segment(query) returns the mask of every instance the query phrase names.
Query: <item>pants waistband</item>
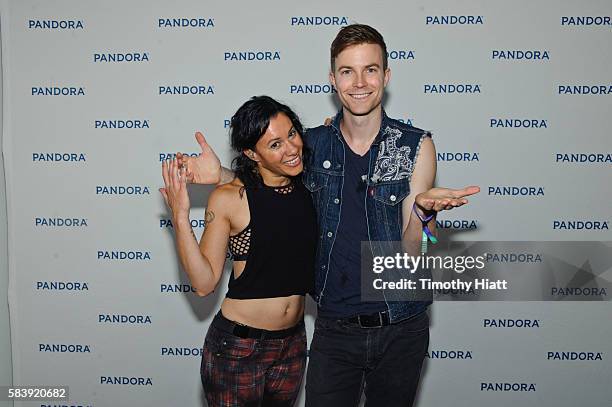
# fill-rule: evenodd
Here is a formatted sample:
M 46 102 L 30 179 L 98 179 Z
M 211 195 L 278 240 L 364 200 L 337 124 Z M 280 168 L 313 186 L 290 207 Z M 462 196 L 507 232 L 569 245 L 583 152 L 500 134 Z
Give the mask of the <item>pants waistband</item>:
M 425 311 L 418 312 L 417 314 L 413 314 L 407 317 L 391 322 L 388 311 L 381 311 L 370 314 L 364 314 L 341 318 L 324 318 L 326 319 L 335 320 L 347 324 L 362 328 L 378 328 L 395 324 L 411 319 L 417 318 L 417 317 L 422 315 Z
M 388 311 L 383 311 L 374 313 L 358 315 L 344 319 L 346 322 L 360 326 L 362 328 L 376 328 L 390 325 L 391 324 Z
M 302 329 L 304 329 L 304 321 L 302 320 L 292 327 L 280 330 L 268 330 L 252 327 L 235 322 L 228 319 L 222 315 L 220 310 L 216 315 L 211 325 L 218 329 L 234 335 L 241 338 L 262 339 L 281 339 L 289 337 L 293 335 Z

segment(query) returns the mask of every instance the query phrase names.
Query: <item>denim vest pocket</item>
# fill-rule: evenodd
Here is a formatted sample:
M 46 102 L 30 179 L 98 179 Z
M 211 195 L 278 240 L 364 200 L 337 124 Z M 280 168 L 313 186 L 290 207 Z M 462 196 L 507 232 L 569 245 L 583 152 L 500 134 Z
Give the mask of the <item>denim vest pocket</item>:
M 308 170 L 303 179 L 303 181 L 305 186 L 311 193 L 316 192 L 323 188 L 327 184 L 327 180 L 329 176 L 328 174 L 319 171 L 313 170 Z
M 370 185 L 369 194 L 373 200 L 373 205 L 376 218 L 376 222 L 371 223 L 371 240 L 376 241 L 397 241 L 401 240 L 402 228 L 402 205 L 399 204 L 408 196 L 410 189 L 407 180 L 389 182 Z
M 370 185 L 371 195 L 375 200 L 385 204 L 386 205 L 394 206 L 400 203 L 408 196 L 410 189 L 407 179 Z
M 323 193 L 329 184 L 330 175 L 321 171 L 309 170 L 303 178 L 304 185 L 311 194 L 316 212 L 320 219 L 324 215 L 323 210 L 325 206 L 325 194 Z

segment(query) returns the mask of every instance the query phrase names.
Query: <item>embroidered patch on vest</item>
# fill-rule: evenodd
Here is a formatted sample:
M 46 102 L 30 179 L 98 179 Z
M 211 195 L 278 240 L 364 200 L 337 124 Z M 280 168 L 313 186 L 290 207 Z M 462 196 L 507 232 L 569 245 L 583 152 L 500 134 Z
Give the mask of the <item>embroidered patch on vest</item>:
M 379 182 L 394 181 L 410 177 L 413 171 L 414 162 L 410 158 L 411 148 L 407 146 L 398 147 L 396 144 L 397 140 L 402 136 L 402 132 L 398 129 L 387 126 L 384 131 L 385 138 L 381 143 L 375 165 L 374 172 L 372 179 L 373 182 Z

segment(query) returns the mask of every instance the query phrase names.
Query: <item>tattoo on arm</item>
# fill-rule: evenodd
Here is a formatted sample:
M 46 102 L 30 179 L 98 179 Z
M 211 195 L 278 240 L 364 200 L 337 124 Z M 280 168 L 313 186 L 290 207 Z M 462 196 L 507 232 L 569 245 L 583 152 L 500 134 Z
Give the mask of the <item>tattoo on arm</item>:
M 214 211 L 206 209 L 208 210 L 205 211 L 205 217 L 204 221 L 205 227 L 207 226 L 214 221 L 215 217 Z

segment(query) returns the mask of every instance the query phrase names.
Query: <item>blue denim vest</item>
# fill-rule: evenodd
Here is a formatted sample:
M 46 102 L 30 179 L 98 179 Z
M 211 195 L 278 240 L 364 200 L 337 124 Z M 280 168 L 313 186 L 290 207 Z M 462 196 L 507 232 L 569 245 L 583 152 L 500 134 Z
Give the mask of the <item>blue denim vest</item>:
M 402 201 L 409 195 L 410 189 L 409 184 L 421 143 L 430 133 L 387 117 L 383 110 L 381 128 L 369 151 L 369 168 L 366 191 L 366 217 L 371 250 L 373 255 L 383 255 L 393 250 L 391 243 L 401 241 L 402 235 Z M 318 219 L 319 235 L 315 265 L 315 292 L 313 297 L 320 306 L 325 292 L 328 273 L 330 256 L 336 237 L 342 206 L 340 201 L 344 178 L 345 149 L 340 131 L 340 122 L 343 115 L 341 111 L 335 116 L 331 126 L 321 126 L 307 130 L 304 138 L 307 147 L 310 151 L 305 163 L 304 174 L 304 184 L 311 192 Z M 417 314 L 423 311 L 431 301 L 411 301 L 404 293 L 398 294 L 396 290 L 387 290 L 383 293 L 391 321 L 396 322 Z

